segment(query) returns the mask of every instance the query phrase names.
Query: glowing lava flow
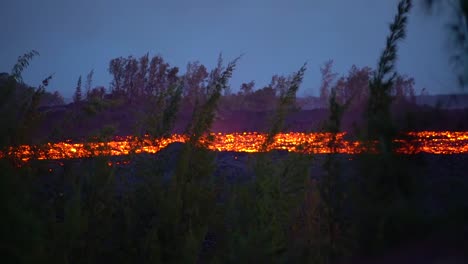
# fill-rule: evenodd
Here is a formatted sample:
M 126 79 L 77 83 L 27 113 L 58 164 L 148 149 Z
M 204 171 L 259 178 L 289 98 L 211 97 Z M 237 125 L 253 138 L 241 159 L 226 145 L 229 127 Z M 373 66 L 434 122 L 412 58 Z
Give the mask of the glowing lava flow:
M 114 156 L 144 153 L 156 153 L 170 144 L 177 142 L 185 143 L 188 137 L 175 134 L 168 138 L 156 139 L 145 138 L 139 139 L 135 137 L 120 137 L 113 141 L 107 142 L 72 143 L 70 141 L 46 144 L 42 146 L 34 146 L 24 145 L 17 148 L 10 148 L 6 154 L 24 161 L 32 159 L 62 159 L 83 158 L 97 156 Z M 337 134 L 334 149 L 329 146 L 332 136 L 328 133 L 303 133 L 294 132 L 278 134 L 269 150 L 282 150 L 293 152 L 326 154 L 334 151 L 338 153 L 354 154 L 363 152 L 363 145 L 359 142 L 344 141 L 344 133 Z M 426 153 L 437 154 L 468 154 L 468 132 L 439 132 L 425 131 L 407 133 L 408 139 L 394 140 L 399 146 L 397 153 L 408 154 Z M 228 134 L 216 133 L 210 134 L 211 141 L 206 136 L 200 140 L 201 144 L 214 151 L 259 152 L 266 138 L 266 134 L 250 132 Z M 4 157 L 4 153 L 0 153 L 0 158 Z

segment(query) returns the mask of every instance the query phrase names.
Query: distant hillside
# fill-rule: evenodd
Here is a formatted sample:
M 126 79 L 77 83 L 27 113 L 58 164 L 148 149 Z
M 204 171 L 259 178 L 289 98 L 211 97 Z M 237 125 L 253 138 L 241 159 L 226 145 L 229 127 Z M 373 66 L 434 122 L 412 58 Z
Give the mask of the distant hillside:
M 449 94 L 447 95 L 425 95 L 416 97 L 416 103 L 419 105 L 425 105 L 435 107 L 439 106 L 439 107 L 447 109 L 455 109 L 468 108 L 468 94 Z
M 415 96 L 416 104 L 422 106 L 439 107 L 445 109 L 461 109 L 468 108 L 468 94 L 448 94 L 444 95 L 427 95 Z M 308 97 L 306 98 L 298 98 L 298 101 L 304 110 L 309 110 L 321 108 L 326 108 L 327 106 L 326 102 L 321 101 L 319 97 Z

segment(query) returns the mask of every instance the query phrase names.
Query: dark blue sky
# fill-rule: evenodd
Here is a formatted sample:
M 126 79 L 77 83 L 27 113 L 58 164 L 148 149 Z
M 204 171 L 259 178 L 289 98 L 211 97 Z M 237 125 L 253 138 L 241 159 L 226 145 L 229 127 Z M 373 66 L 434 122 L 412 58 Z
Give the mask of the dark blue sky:
M 242 53 L 246 53 L 240 62 L 231 82 L 232 88 L 235 92 L 243 81 L 255 80 L 258 88 L 268 84 L 273 74 L 288 74 L 296 70 L 307 60 L 309 65 L 300 94 L 305 95 L 317 95 L 320 78 L 319 66 L 329 59 L 334 59 L 336 72 L 346 73 L 352 64 L 375 67 L 379 55 L 384 45 L 389 25 L 396 11 L 397 0 L 230 0 L 135 0 L 131 1 L 115 0 L 110 1 L 100 0 L 12 0 L 1 3 L 0 22 L 2 26 L 2 39 L 0 43 L 0 72 L 9 72 L 19 55 L 32 49 L 39 51 L 41 56 L 34 59 L 30 67 L 24 73 L 25 81 L 34 86 L 49 74 L 56 73 L 49 90 L 58 90 L 66 97 L 71 97 L 79 74 L 85 76 L 91 69 L 95 70 L 94 84 L 108 86 L 111 76 L 107 73 L 108 61 L 114 57 L 133 55 L 138 57 L 148 52 L 161 55 L 172 65 L 180 67 L 183 73 L 188 61 L 198 60 L 209 68 L 215 66 L 218 55 L 221 51 L 227 61 Z M 417 93 L 425 86 L 432 94 L 460 91 L 456 84 L 454 72 L 449 64 L 450 47 L 446 25 L 449 20 L 448 12 L 429 16 L 422 8 L 421 0 L 417 0 L 410 18 L 407 39 L 401 44 L 397 71 L 415 77 Z

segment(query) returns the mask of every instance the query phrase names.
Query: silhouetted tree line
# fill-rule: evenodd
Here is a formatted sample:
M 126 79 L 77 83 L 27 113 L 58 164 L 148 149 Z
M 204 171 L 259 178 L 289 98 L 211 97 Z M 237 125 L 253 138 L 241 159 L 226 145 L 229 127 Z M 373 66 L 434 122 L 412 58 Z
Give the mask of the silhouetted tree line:
M 57 91 L 52 92 L 48 91 L 44 91 L 44 93 L 41 97 L 39 105 L 39 107 L 46 106 L 64 105 L 64 99 L 62 95 Z M 17 93 L 18 98 L 21 97 L 27 96 L 27 94 L 34 90 L 34 87 L 32 87 L 24 83 L 18 83 L 17 81 L 15 91 L 16 95 Z M 0 73 L 0 86 L 1 86 L 5 85 L 12 76 L 10 74 L 6 73 Z
M 328 102 L 330 98 L 330 90 L 335 90 L 336 101 L 342 104 L 351 101 L 351 106 L 352 108 L 366 105 L 365 104 L 369 98 L 369 82 L 374 72 L 370 67 L 366 67 L 360 68 L 355 65 L 352 66 L 346 76 L 342 76 L 338 79 L 338 73 L 332 71 L 333 61 L 329 60 L 321 67 L 322 83 L 320 89 L 320 99 L 325 102 Z M 393 97 L 395 101 L 406 101 L 414 104 L 416 95 L 414 87 L 415 83 L 414 79 L 405 75 L 397 74 L 389 94 Z
M 110 91 L 111 95 L 123 95 L 135 101 L 145 100 L 147 96 L 160 94 L 167 87 L 173 85 L 179 80 L 183 82 L 183 97 L 185 102 L 193 106 L 197 100 L 204 100 L 207 95 L 207 88 L 211 82 L 222 69 L 219 63 L 223 59 L 220 55 L 217 65 L 210 73 L 203 64 L 197 61 L 187 63 L 186 71 L 182 76 L 178 75 L 179 71 L 178 67 L 172 67 L 159 56 L 153 57 L 148 65 L 148 53 L 139 59 L 132 57 L 124 58 L 120 57 L 111 60 L 109 70 L 113 77 Z M 329 99 L 330 90 L 335 89 L 337 101 L 343 103 L 352 99 L 353 107 L 364 106 L 369 96 L 368 84 L 373 71 L 370 67 L 359 68 L 353 64 L 347 75 L 338 78 L 338 73 L 333 72 L 333 61 L 329 60 L 321 69 L 322 83 L 320 90 L 320 98 L 322 105 L 326 106 Z M 268 85 L 259 89 L 255 89 L 255 82 L 242 83 L 237 94 L 227 89 L 223 94 L 221 105 L 228 109 L 263 111 L 273 109 L 292 81 L 291 76 L 274 75 Z M 395 100 L 415 103 L 415 96 L 414 79 L 405 75 L 398 75 L 392 89 L 391 93 Z

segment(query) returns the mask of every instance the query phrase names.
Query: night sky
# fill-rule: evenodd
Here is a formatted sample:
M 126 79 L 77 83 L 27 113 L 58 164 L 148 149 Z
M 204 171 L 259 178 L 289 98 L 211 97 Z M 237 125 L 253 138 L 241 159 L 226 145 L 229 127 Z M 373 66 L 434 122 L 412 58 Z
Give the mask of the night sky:
M 384 46 L 389 24 L 396 12 L 397 0 L 230 0 L 170 0 L 166 1 L 150 0 L 129 1 L 81 0 L 77 1 L 63 0 L 11 0 L 2 2 L 0 9 L 0 22 L 2 26 L 2 39 L 0 43 L 0 72 L 10 72 L 18 56 L 32 49 L 38 50 L 41 56 L 34 59 L 30 67 L 23 73 L 27 84 L 36 85 L 52 72 L 56 75 L 47 90 L 58 90 L 67 98 L 71 97 L 79 75 L 85 76 L 91 69 L 95 70 L 94 85 L 104 85 L 107 89 L 111 78 L 107 71 L 109 60 L 115 57 L 133 55 L 139 57 L 148 52 L 152 55 L 160 55 L 173 66 L 179 66 L 184 73 L 187 62 L 198 60 L 210 69 L 215 65 L 218 54 L 222 52 L 227 61 L 245 52 L 231 81 L 232 90 L 237 91 L 241 83 L 256 80 L 256 89 L 268 84 L 273 74 L 289 74 L 297 70 L 306 60 L 310 64 L 299 95 L 317 95 L 320 81 L 319 67 L 328 59 L 334 59 L 336 72 L 346 73 L 352 65 L 376 67 L 378 57 Z M 431 94 L 459 92 L 454 72 L 449 63 L 450 49 L 447 26 L 450 17 L 449 12 L 440 12 L 430 15 L 422 8 L 421 1 L 416 0 L 410 18 L 407 39 L 400 45 L 398 71 L 415 78 L 417 94 L 425 86 Z

